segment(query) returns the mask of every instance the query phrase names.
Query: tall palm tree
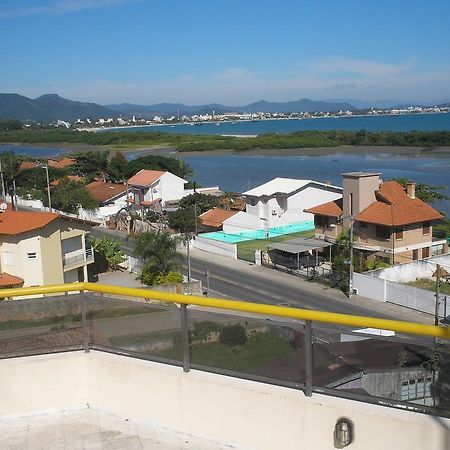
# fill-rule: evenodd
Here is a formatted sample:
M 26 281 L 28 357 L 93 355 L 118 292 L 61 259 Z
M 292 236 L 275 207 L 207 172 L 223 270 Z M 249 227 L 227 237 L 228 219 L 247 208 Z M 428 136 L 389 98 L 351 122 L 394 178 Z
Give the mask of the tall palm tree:
M 14 210 L 15 208 L 15 182 L 19 174 L 20 165 L 22 158 L 13 152 L 10 151 L 1 153 L 0 157 L 3 176 L 5 187 L 5 191 L 11 193 L 11 199 Z
M 178 240 L 166 232 L 149 232 L 141 233 L 136 239 L 135 250 L 135 254 L 143 259 L 144 265 L 151 266 L 153 271 L 163 275 L 180 267 L 181 256 L 177 251 Z

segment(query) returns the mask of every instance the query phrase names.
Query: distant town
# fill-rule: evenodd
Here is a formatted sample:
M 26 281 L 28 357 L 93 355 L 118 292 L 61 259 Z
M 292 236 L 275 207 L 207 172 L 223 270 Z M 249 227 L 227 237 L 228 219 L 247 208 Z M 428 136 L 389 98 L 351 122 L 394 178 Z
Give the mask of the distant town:
M 144 118 L 133 116 L 130 118 L 125 118 L 121 117 L 117 118 L 100 118 L 96 120 L 86 119 L 78 119 L 72 122 L 61 120 L 57 120 L 51 124 L 57 127 L 71 128 L 81 130 L 90 130 L 95 131 L 99 129 L 117 127 L 148 126 L 185 124 L 189 124 L 195 126 L 200 126 L 205 123 L 216 123 L 219 127 L 221 122 L 250 121 L 272 120 L 283 119 L 296 119 L 356 117 L 361 116 L 396 115 L 447 113 L 450 111 L 450 106 L 431 106 L 427 107 L 419 106 L 409 106 L 404 108 L 395 108 L 383 109 L 375 108 L 360 110 L 341 110 L 337 112 L 324 111 L 314 112 L 279 113 L 273 112 L 243 113 L 234 112 L 218 114 L 213 111 L 205 114 L 183 115 L 179 112 L 178 114 L 167 117 L 156 115 L 152 118 Z

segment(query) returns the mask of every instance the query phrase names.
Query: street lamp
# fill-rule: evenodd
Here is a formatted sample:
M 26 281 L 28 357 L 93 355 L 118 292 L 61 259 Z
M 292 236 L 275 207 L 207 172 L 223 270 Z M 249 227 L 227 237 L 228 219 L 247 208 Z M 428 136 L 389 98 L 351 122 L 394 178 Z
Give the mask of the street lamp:
M 49 176 L 48 167 L 48 163 L 45 163 L 45 164 L 38 161 L 37 162 L 40 168 L 44 168 L 46 172 L 47 189 L 48 199 L 48 203 L 50 212 L 52 212 L 51 198 L 50 189 Z

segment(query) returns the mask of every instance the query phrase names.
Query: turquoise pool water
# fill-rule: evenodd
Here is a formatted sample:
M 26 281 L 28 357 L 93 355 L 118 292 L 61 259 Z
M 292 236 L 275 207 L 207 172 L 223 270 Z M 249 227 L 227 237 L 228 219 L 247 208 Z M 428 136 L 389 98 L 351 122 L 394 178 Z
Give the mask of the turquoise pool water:
M 299 222 L 288 225 L 270 228 L 267 233 L 266 231 L 261 229 L 233 234 L 229 234 L 222 232 L 216 232 L 204 233 L 200 235 L 202 237 L 228 243 L 237 243 L 250 240 L 270 238 L 286 234 L 290 234 L 314 229 L 314 221 L 302 221 L 304 222 Z

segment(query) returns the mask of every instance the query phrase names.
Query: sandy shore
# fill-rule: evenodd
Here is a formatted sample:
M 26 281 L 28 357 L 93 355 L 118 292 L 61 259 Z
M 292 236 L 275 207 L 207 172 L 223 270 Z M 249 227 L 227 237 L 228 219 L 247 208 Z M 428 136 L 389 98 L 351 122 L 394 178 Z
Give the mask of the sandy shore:
M 397 146 L 347 146 L 289 149 L 257 149 L 244 151 L 224 150 L 204 151 L 182 152 L 177 152 L 173 146 L 169 145 L 160 144 L 153 146 L 130 148 L 119 148 L 112 146 L 106 146 L 82 144 L 62 143 L 44 143 L 28 144 L 16 143 L 6 144 L 0 144 L 0 150 L 4 145 L 22 147 L 60 149 L 68 153 L 74 152 L 91 151 L 103 151 L 108 150 L 113 154 L 117 151 L 142 155 L 150 154 L 180 157 L 180 158 L 201 156 L 204 157 L 212 157 L 222 155 L 237 154 L 243 156 L 309 156 L 344 155 L 348 154 L 361 155 L 365 154 L 380 155 L 398 155 L 415 157 L 419 156 L 424 157 L 428 156 L 433 157 L 450 157 L 450 146 L 433 147 Z

